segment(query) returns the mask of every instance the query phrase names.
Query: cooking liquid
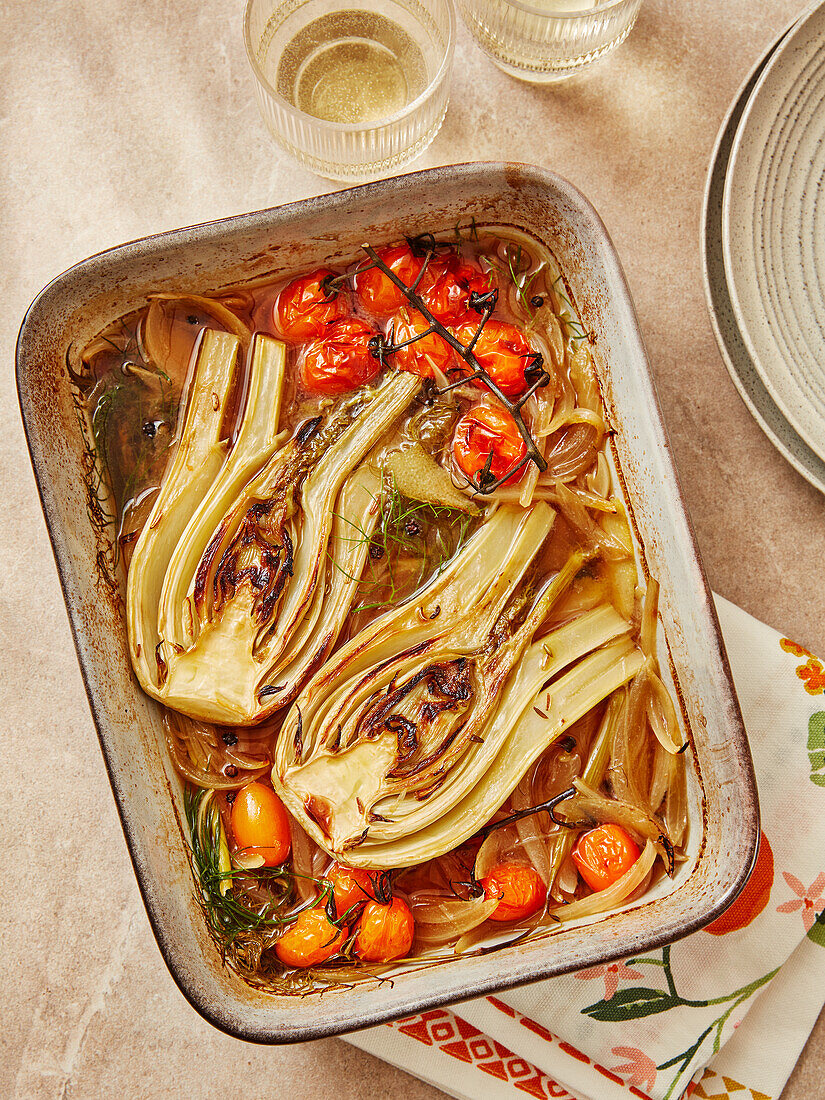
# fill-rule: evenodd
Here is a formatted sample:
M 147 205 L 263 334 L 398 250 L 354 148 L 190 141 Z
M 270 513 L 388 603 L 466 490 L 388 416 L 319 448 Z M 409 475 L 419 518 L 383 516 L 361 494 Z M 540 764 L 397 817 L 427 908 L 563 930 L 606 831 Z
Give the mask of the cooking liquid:
M 278 61 L 273 83 L 281 95 L 300 110 L 324 121 L 347 124 L 359 124 L 385 119 L 401 110 L 423 92 L 427 83 L 426 64 L 421 50 L 412 37 L 398 24 L 382 15 L 367 11 L 344 10 L 322 16 L 303 28 L 284 49 Z

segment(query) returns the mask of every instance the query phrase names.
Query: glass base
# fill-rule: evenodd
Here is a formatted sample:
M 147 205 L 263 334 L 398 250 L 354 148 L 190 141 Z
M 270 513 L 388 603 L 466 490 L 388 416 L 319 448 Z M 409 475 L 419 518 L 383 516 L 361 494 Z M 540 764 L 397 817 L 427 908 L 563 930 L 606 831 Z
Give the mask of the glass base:
M 393 174 L 406 167 L 425 152 L 440 130 L 446 113 L 446 104 L 444 110 L 431 127 L 413 145 L 392 157 L 365 164 L 341 164 L 323 160 L 292 144 L 268 125 L 269 132 L 276 144 L 296 161 L 319 176 L 333 181 L 352 184 L 372 181 Z
M 634 25 L 641 0 L 629 0 L 623 12 L 617 12 L 612 20 L 601 17 L 599 7 L 581 18 L 581 27 L 546 26 L 540 18 L 536 27 L 532 23 L 509 25 L 514 20 L 500 19 L 501 9 L 489 6 L 491 0 L 459 0 L 464 20 L 477 46 L 505 73 L 526 83 L 547 84 L 566 82 L 585 72 L 624 41 Z M 561 32 L 566 29 L 569 33 L 567 40 L 562 39 Z M 552 16 L 548 16 L 547 23 L 552 23 Z M 513 9 L 505 8 L 505 14 Z
M 588 61 L 576 67 L 552 70 L 536 70 L 520 67 L 504 61 L 493 55 L 488 53 L 490 60 L 502 71 L 508 75 L 525 83 L 538 84 L 555 84 L 569 81 L 589 71 L 599 58 Z

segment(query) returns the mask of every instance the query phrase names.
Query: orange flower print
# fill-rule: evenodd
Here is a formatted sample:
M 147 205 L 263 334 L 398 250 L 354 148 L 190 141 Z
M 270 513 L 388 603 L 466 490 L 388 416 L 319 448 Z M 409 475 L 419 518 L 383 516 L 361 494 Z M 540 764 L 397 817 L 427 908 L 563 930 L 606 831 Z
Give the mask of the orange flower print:
M 825 672 L 820 661 L 814 658 L 810 658 L 806 664 L 797 668 L 796 675 L 805 682 L 805 690 L 810 694 L 822 694 L 825 690 Z
M 730 907 L 703 929 L 708 933 L 719 936 L 740 930 L 752 923 L 768 904 L 774 881 L 774 860 L 771 847 L 766 835 L 761 833 L 759 849 L 755 867 L 745 887 Z
M 810 886 L 806 888 L 796 876 L 783 871 L 784 879 L 796 897 L 779 905 L 776 910 L 784 914 L 801 910 L 802 918 L 806 933 L 810 932 L 820 911 L 825 907 L 825 872 L 821 872 Z
M 801 658 L 807 658 L 806 663 L 799 665 L 796 669 L 796 675 L 803 681 L 806 692 L 812 695 L 825 693 L 825 670 L 821 661 L 808 650 L 787 638 L 781 638 L 780 645 L 784 651 Z
M 612 1048 L 611 1054 L 628 1060 L 624 1063 L 612 1067 L 612 1071 L 624 1077 L 628 1086 L 651 1092 L 655 1085 L 657 1070 L 656 1064 L 639 1049 L 622 1046 Z
M 605 992 L 604 999 L 608 1001 L 614 996 L 622 979 L 643 979 L 643 974 L 620 961 L 608 964 L 604 964 L 574 973 L 577 979 L 588 980 L 600 978 L 604 978 Z

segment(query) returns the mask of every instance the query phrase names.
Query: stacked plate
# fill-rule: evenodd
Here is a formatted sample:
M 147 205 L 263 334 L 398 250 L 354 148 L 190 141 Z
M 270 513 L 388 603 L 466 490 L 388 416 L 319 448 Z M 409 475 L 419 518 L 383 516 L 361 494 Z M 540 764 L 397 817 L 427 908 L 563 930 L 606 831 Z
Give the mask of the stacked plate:
M 719 133 L 707 184 L 704 212 L 704 264 L 707 296 L 717 339 L 735 385 L 762 428 L 788 461 L 813 484 L 825 493 L 825 4 L 819 3 L 794 23 L 759 61 L 741 89 Z

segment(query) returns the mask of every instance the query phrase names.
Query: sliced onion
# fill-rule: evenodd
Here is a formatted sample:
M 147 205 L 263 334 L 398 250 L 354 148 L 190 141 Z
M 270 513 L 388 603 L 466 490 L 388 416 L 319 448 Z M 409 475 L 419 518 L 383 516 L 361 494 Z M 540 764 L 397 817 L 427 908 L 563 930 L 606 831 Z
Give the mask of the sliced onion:
M 477 853 L 474 866 L 473 877 L 478 881 L 484 879 L 500 861 L 500 853 L 505 839 L 502 834 L 510 832 L 511 827 L 507 826 L 490 832 L 483 842 Z
M 655 657 L 656 653 L 656 639 L 659 591 L 659 583 L 651 576 L 647 583 L 643 607 L 640 634 L 640 647 L 645 655 Z
M 668 788 L 668 784 L 670 776 L 670 769 L 669 762 L 672 758 L 671 754 L 665 751 L 661 744 L 656 744 L 655 749 L 649 796 L 649 802 L 652 813 L 657 813 L 661 806 Z
M 251 338 L 251 332 L 248 326 L 234 313 L 218 300 L 196 295 L 182 295 L 171 293 L 159 293 L 152 296 L 146 317 L 143 335 L 144 343 L 151 359 L 160 365 L 164 364 L 169 354 L 171 325 L 172 327 L 175 306 L 179 306 L 183 312 L 188 308 L 206 312 L 226 331 L 238 337 L 244 349 L 248 349 Z
M 584 504 L 570 488 L 557 479 L 554 483 L 557 504 L 565 519 L 590 546 L 601 553 L 609 560 L 627 557 L 626 551 L 619 541 L 602 529 L 589 514 Z
M 651 810 L 648 802 L 652 764 L 652 745 L 648 734 L 647 703 L 649 692 L 650 665 L 645 663 L 631 683 L 621 737 L 621 749 L 623 756 L 623 772 L 625 779 L 625 792 L 616 789 L 616 793 L 647 811 Z
M 198 722 L 176 712 L 166 710 L 163 718 L 166 741 L 171 760 L 179 774 L 201 788 L 217 790 L 228 790 L 235 789 L 258 777 L 270 767 L 269 759 L 257 760 L 253 766 L 246 763 L 234 765 L 242 772 L 232 777 L 226 776 L 221 770 L 226 762 L 233 763 L 226 752 L 219 749 L 217 733 L 214 727 Z
M 540 454 L 544 457 L 546 446 L 546 441 L 541 435 L 542 430 L 552 420 L 553 406 L 552 401 L 544 397 L 542 391 L 539 391 L 528 400 L 528 426 L 532 435 L 536 442 Z M 529 507 L 533 501 L 540 471 L 536 463 L 530 463 L 523 479 L 518 502 L 525 508 Z
M 558 896 L 565 894 L 574 895 L 578 884 L 578 873 L 569 854 L 568 854 L 562 863 L 554 884 L 555 889 L 558 891 Z
M 534 436 L 538 442 L 538 438 L 546 439 L 557 432 L 567 424 L 570 416 L 575 408 L 575 395 L 568 382 L 563 380 L 561 386 L 561 397 L 556 401 L 552 418 L 549 424 L 538 432 L 538 436 Z
M 252 849 L 249 849 L 241 851 L 233 852 L 231 857 L 234 864 L 239 867 L 245 870 L 253 870 L 258 869 L 264 866 L 266 861 L 264 856 Z
M 600 823 L 615 823 L 652 842 L 664 863 L 668 874 L 672 875 L 674 862 L 672 842 L 664 825 L 650 814 L 629 803 L 606 797 L 590 787 L 580 779 L 575 779 L 573 783 L 579 793 L 578 797 L 571 799 L 562 811 L 567 817 L 577 822 L 588 819 Z
M 665 811 L 665 821 L 672 840 L 675 844 L 681 845 L 684 840 L 688 820 L 686 767 L 684 761 L 677 756 L 668 755 L 668 761 L 670 770 Z
M 305 832 L 290 814 L 289 821 L 291 838 L 292 868 L 295 875 L 295 889 L 300 901 L 307 901 L 316 894 L 315 884 L 311 881 L 315 876 L 314 853 L 319 850 L 316 844 Z
M 515 825 L 521 845 L 530 862 L 540 876 L 546 889 L 551 885 L 552 873 L 547 837 L 537 830 L 536 817 L 532 816 L 518 820 Z M 511 796 L 511 804 L 514 811 L 520 811 L 536 804 L 537 800 L 534 791 L 534 777 L 537 772 L 534 768 L 532 776 L 529 771 L 522 779 Z
M 264 769 L 271 765 L 271 761 L 267 758 L 253 757 L 242 752 L 234 751 L 230 748 L 227 748 L 224 755 L 229 763 L 246 770 L 255 770 Z
M 432 946 L 449 943 L 486 921 L 498 905 L 498 899 L 486 899 L 483 895 L 466 901 L 460 898 L 440 897 L 418 895 L 412 902 L 416 940 L 423 945 Z
M 651 669 L 649 678 L 651 697 L 648 701 L 647 712 L 651 727 L 660 744 L 667 752 L 675 755 L 682 752 L 685 743 L 682 737 L 675 706 L 671 696 L 658 674 Z
M 589 425 L 595 429 L 600 437 L 604 434 L 605 426 L 603 418 L 599 412 L 585 408 L 577 408 L 571 414 L 568 419 L 568 424 L 578 424 Z
M 609 496 L 611 488 L 611 478 L 609 466 L 607 459 L 603 451 L 600 451 L 596 463 L 596 470 L 585 478 L 585 482 L 589 490 L 595 495 L 605 498 Z
M 254 779 L 267 769 L 269 765 L 265 764 L 254 772 L 236 776 L 231 778 L 218 773 L 213 773 L 192 765 L 179 743 L 167 735 L 167 744 L 171 759 L 176 769 L 183 778 L 187 779 L 197 786 L 205 789 L 222 790 L 230 790 L 235 789 Z
M 566 922 L 603 913 L 616 907 L 638 889 L 649 875 L 656 858 L 656 851 L 652 842 L 648 840 L 642 853 L 630 869 L 612 885 L 604 890 L 596 892 L 583 899 L 551 910 L 551 915 L 560 921 Z

